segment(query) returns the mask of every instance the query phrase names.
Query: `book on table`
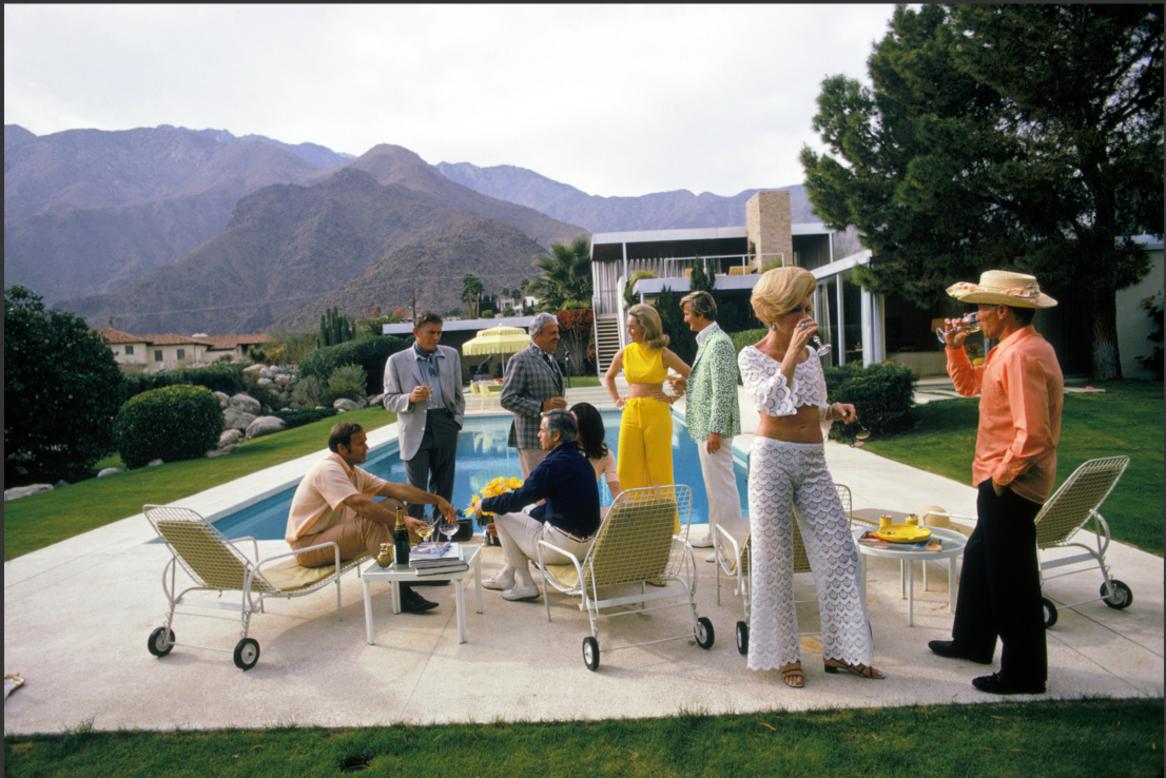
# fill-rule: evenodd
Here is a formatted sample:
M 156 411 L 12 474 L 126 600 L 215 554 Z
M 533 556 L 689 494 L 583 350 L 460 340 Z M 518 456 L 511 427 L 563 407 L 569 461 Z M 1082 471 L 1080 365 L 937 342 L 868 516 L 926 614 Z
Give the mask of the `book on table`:
M 409 564 L 417 575 L 435 575 L 441 573 L 451 573 L 460 572 L 468 569 L 467 563 L 462 559 L 460 544 L 451 542 L 436 543 L 428 542 L 417 545 L 411 552 Z

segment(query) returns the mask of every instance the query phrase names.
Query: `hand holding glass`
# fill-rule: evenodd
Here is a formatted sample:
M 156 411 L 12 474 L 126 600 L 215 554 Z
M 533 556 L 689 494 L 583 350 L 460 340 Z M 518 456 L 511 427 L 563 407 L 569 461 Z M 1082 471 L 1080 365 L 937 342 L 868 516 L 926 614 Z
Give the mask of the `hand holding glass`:
M 980 332 L 981 329 L 978 317 L 978 312 L 970 312 L 959 318 L 951 329 L 936 328 L 935 333 L 940 343 L 946 345 L 948 336 L 961 332 L 969 334 Z

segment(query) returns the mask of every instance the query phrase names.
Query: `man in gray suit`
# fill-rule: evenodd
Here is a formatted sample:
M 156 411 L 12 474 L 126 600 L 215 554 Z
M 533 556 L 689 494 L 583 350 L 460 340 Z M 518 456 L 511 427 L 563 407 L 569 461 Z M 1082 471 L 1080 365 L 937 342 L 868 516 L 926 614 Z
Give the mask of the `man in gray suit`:
M 442 333 L 442 317 L 431 311 L 422 311 L 416 317 L 413 329 L 415 343 L 411 347 L 391 355 L 386 363 L 384 377 L 384 407 L 398 414 L 400 456 L 405 465 L 409 485 L 436 494 L 448 501 L 452 498 L 457 440 L 464 419 L 465 403 L 462 387 L 460 354 L 454 348 L 439 345 Z M 409 515 L 423 519 L 424 505 L 411 503 L 408 508 Z
M 503 407 L 515 415 L 509 434 L 508 446 L 518 448 L 523 478 L 527 477 L 548 454 L 541 447 L 538 436 L 542 412 L 556 409 L 565 409 L 567 405 L 564 395 L 564 378 L 553 356 L 560 339 L 558 320 L 552 313 L 538 313 L 529 326 L 532 345 L 514 355 L 509 362 L 504 380 L 500 401 Z

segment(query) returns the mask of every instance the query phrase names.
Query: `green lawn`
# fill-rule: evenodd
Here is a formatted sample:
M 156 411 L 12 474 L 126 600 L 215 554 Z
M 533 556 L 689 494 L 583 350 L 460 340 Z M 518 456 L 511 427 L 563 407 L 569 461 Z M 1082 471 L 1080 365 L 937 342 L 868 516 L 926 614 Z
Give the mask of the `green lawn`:
M 1087 700 L 764 713 L 716 716 L 684 715 L 656 719 L 375 728 L 93 733 L 83 727 L 60 736 L 5 737 L 6 776 L 66 776 L 90 774 L 129 776 L 236 776 L 269 775 L 323 776 L 355 771 L 376 775 L 442 776 L 482 775 L 745 776 L 962 776 L 1153 776 L 1162 774 L 1163 699 L 1140 700 Z
M 1116 381 L 1098 383 L 1093 386 L 1107 390 L 1103 393 L 1068 393 L 1065 398 L 1057 473 L 1058 486 L 1078 465 L 1090 458 L 1128 453 L 1131 464 L 1102 508 L 1114 538 L 1160 556 L 1163 549 L 1163 386 L 1161 382 Z M 867 441 L 866 448 L 880 455 L 969 484 L 978 417 L 978 399 L 957 399 L 929 403 L 914 409 L 918 424 L 909 432 L 884 439 Z
M 144 503 L 167 503 L 274 465 L 326 448 L 328 433 L 339 417 L 330 418 L 245 442 L 227 456 L 170 463 L 129 471 L 105 478 L 82 481 L 70 486 L 6 503 L 4 513 L 4 560 L 8 560 L 67 538 L 140 512 Z M 396 421 L 396 415 L 378 407 L 348 412 L 342 418 L 359 423 L 368 431 Z M 110 459 L 103 463 L 120 465 L 120 459 Z

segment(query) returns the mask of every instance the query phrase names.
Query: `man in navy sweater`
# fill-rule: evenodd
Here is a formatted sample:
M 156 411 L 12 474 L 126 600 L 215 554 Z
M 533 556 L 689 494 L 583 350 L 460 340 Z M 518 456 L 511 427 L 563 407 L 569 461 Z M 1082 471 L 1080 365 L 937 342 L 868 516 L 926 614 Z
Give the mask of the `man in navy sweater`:
M 483 511 L 495 513 L 495 524 L 507 564 L 496 576 L 483 582 L 484 587 L 501 591 L 504 599 L 512 601 L 535 600 L 540 596 L 529 571 L 529 560 L 537 558 L 537 542 L 544 539 L 582 558 L 586 554 L 600 521 L 598 488 L 593 468 L 577 444 L 578 428 L 574 418 L 567 410 L 555 409 L 541 414 L 538 438 L 541 448 L 549 454 L 532 471 L 519 489 L 484 500 L 474 509 L 478 515 Z M 551 564 L 569 562 L 562 554 L 544 554 L 544 563 Z M 543 500 L 527 513 L 522 509 Z

